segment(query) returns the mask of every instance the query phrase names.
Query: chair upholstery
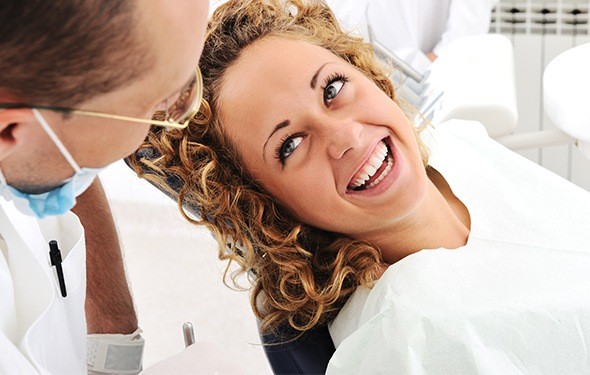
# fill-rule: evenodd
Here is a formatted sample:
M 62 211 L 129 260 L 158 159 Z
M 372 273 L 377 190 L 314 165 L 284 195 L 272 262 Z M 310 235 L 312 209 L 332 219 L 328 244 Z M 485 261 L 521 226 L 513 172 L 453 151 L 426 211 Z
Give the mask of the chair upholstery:
M 290 342 L 281 339 L 280 335 L 261 335 L 261 341 L 265 344 L 264 348 L 267 357 L 272 369 L 275 374 L 324 374 L 326 370 L 328 363 L 334 352 L 335 348 L 327 327 L 326 325 L 317 327 L 305 332 L 303 335 Z

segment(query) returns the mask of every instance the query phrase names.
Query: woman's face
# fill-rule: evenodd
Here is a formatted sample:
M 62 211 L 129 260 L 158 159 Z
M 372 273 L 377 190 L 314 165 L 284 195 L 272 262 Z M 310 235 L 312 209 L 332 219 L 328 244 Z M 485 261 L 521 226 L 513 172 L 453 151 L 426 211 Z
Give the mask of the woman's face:
M 223 128 L 240 155 L 246 168 L 256 180 L 305 223 L 326 230 L 345 234 L 354 238 L 371 240 L 385 232 L 391 225 L 411 216 L 426 191 L 427 178 L 411 125 L 400 108 L 369 79 L 353 66 L 325 49 L 306 42 L 268 36 L 248 47 L 233 66 L 227 71 L 222 84 L 219 103 Z

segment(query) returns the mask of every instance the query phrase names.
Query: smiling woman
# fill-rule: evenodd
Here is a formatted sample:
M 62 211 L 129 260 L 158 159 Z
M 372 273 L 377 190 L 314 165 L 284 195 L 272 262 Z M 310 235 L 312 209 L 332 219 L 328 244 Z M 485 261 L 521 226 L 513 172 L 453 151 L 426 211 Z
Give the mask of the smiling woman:
M 133 161 L 138 172 L 178 197 L 181 206 L 197 209 L 201 219 L 186 218 L 209 228 L 219 240 L 219 258 L 236 262 L 253 283 L 252 306 L 266 332 L 288 326 L 299 332 L 333 321 L 331 334 L 339 348 L 329 367 L 336 372 L 371 373 L 398 369 L 406 373 L 426 369 L 454 373 L 507 369 L 512 365 L 493 367 L 513 353 L 522 360 L 516 368 L 529 368 L 545 357 L 526 354 L 527 340 L 542 336 L 545 342 L 580 342 L 573 324 L 553 341 L 546 335 L 552 331 L 531 326 L 523 316 L 550 326 L 551 317 L 558 316 L 565 321 L 582 319 L 586 332 L 590 332 L 590 302 L 580 299 L 582 285 L 590 285 L 590 236 L 582 224 L 590 215 L 590 195 L 493 142 L 479 124 L 455 121 L 419 133 L 408 119 L 384 70 L 367 44 L 342 32 L 328 8 L 320 1 L 247 0 L 227 2 L 213 13 L 200 66 L 206 91 L 199 113 L 185 130 L 153 130 Z M 585 356 L 556 358 L 550 359 L 582 366 Z M 554 295 L 530 293 L 531 282 Z M 512 275 L 526 275 L 526 281 L 503 276 L 505 269 Z M 543 218 L 568 216 L 557 225 Z M 555 353 L 550 344 L 543 353 Z
M 143 176 L 170 190 L 160 171 L 183 181 L 178 197 L 184 206 L 199 207 L 202 218 L 193 222 L 207 226 L 216 236 L 220 244 L 220 258 L 237 262 L 242 270 L 255 272 L 252 305 L 265 331 L 288 324 L 300 332 L 331 320 L 358 285 L 368 285 L 378 278 L 384 268 L 380 250 L 363 236 L 386 224 L 381 214 L 396 196 L 404 196 L 408 206 L 389 214 L 389 223 L 414 204 L 415 186 L 427 184 L 425 169 L 427 151 L 396 101 L 394 90 L 384 68 L 377 61 L 370 46 L 342 32 L 330 10 L 322 3 L 289 2 L 256 0 L 252 1 L 230 1 L 217 9 L 209 23 L 209 31 L 200 65 L 205 88 L 202 109 L 186 131 L 153 131 L 143 148 L 157 151 L 158 158 L 144 161 L 145 166 L 139 166 L 138 151 L 135 161 L 139 170 L 155 171 Z M 392 171 L 372 170 L 373 155 L 381 152 L 384 146 L 388 151 L 382 160 L 398 160 Z M 381 182 L 372 186 L 352 187 L 357 180 L 383 177 Z M 369 198 L 387 185 L 395 185 L 396 194 Z M 384 178 L 404 174 L 404 179 Z M 392 252 L 391 258 L 402 258 L 400 254 Z M 424 177 L 417 179 L 411 177 L 416 173 Z
M 224 134 L 250 176 L 283 205 L 301 222 L 323 230 L 373 242 L 373 233 L 391 229 L 391 224 L 412 210 L 422 200 L 427 189 L 428 180 L 414 130 L 397 103 L 353 65 L 327 49 L 306 41 L 277 36 L 267 36 L 243 50 L 237 63 L 227 69 L 220 89 L 218 113 Z

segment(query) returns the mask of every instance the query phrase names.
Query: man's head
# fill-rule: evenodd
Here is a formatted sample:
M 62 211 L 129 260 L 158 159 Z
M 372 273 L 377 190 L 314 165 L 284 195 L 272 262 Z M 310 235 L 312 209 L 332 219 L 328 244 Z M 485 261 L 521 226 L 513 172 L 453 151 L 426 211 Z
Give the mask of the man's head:
M 180 90 L 193 76 L 203 44 L 208 5 L 208 0 L 179 0 L 172 3 L 162 0 L 123 0 L 112 2 L 97 0 L 58 0 L 49 2 L 41 0 L 21 1 L 3 1 L 0 18 L 0 103 L 23 103 L 74 108 L 130 117 L 149 118 L 155 110 L 160 109 L 176 99 Z M 9 184 L 23 191 L 42 192 L 58 185 L 73 174 L 73 170 L 40 125 L 30 109 L 0 109 L 0 166 Z M 132 152 L 144 138 L 150 125 L 76 115 L 66 116 L 57 112 L 42 110 L 42 114 L 80 167 L 98 167 L 106 165 Z

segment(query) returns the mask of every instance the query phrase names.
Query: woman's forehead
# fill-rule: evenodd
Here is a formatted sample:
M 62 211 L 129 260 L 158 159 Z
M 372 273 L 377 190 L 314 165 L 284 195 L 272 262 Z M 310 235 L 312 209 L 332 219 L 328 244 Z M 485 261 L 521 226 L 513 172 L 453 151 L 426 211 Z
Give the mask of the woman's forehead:
M 244 50 L 236 62 L 225 73 L 221 84 L 218 103 L 223 122 L 230 121 L 234 118 L 253 118 L 268 114 L 275 109 L 273 105 L 294 100 L 293 96 L 299 93 L 304 94 L 306 90 L 310 90 L 310 81 L 314 73 L 321 65 L 330 60 L 337 61 L 337 57 L 325 49 L 307 42 L 275 37 L 268 37 L 256 42 Z
M 223 77 L 219 96 L 221 104 L 226 103 L 243 103 L 243 101 L 257 101 L 260 97 L 269 96 L 274 97 L 282 94 L 292 89 L 309 88 L 309 82 L 319 66 L 329 61 L 343 61 L 329 51 L 316 45 L 303 41 L 277 37 L 268 37 L 256 42 L 244 50 L 236 62 L 229 67 Z
M 311 95 L 310 81 L 318 65 L 322 65 L 326 58 L 335 59 L 335 56 L 322 48 L 302 41 L 275 37 L 267 37 L 246 48 L 235 63 L 227 69 L 221 84 L 217 104 L 222 130 L 238 152 L 243 155 L 248 150 L 258 153 L 262 151 L 262 146 L 275 126 L 286 119 L 297 115 L 297 104 L 299 99 Z

